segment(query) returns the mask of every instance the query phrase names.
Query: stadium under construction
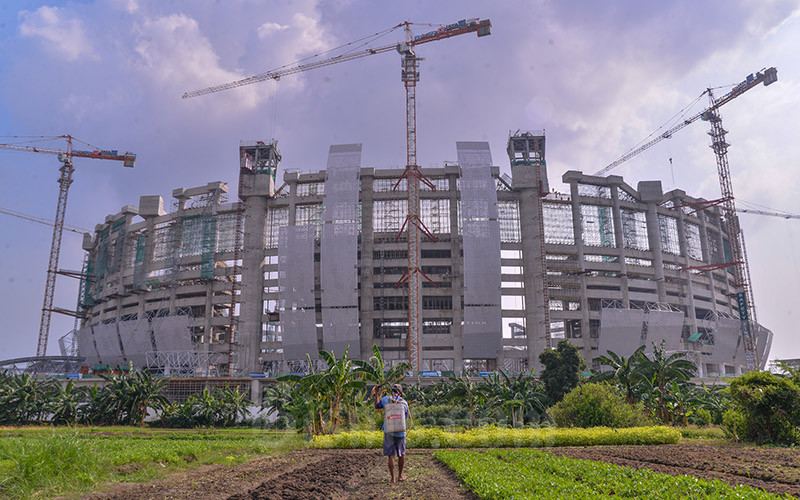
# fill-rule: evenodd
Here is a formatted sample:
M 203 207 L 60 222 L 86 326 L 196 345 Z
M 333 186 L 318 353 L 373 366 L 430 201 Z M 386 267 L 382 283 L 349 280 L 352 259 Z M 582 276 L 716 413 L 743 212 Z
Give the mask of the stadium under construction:
M 457 142 L 457 162 L 422 169 L 419 198 L 421 290 L 418 307 L 408 297 L 409 246 L 402 228 L 407 222 L 407 185 L 402 169 L 377 169 L 361 165 L 361 144 L 331 145 L 326 170 L 310 173 L 280 171 L 277 143 L 256 141 L 241 143 L 237 200 L 230 202 L 226 183 L 175 189 L 171 206 L 159 196 L 141 196 L 138 206 L 129 205 L 106 217 L 82 243 L 88 255 L 79 299 L 85 316 L 79 328 L 61 338 L 62 356 L 83 356 L 86 365 L 131 365 L 175 376 L 273 376 L 280 373 L 307 371 L 321 348 L 341 354 L 348 346 L 350 358 L 368 358 L 376 344 L 391 363 L 409 361 L 409 308 L 417 307 L 421 316 L 419 372 L 539 371 L 538 354 L 565 338 L 579 347 L 590 368 L 600 368 L 596 358 L 610 350 L 627 357 L 640 345 L 664 344 L 669 352 L 684 352 L 698 365 L 701 377 L 735 376 L 749 369 L 736 296 L 742 293 L 734 278 L 723 210 L 677 189 L 664 193 L 660 181 L 643 181 L 632 187 L 619 176 L 598 177 L 568 170 L 561 179 L 570 191 L 562 193 L 549 189 L 543 130 L 512 134 L 507 145 L 511 176 L 494 166 L 488 142 Z M 755 323 L 750 331 L 756 364 L 765 367 L 773 335 L 769 330 Z

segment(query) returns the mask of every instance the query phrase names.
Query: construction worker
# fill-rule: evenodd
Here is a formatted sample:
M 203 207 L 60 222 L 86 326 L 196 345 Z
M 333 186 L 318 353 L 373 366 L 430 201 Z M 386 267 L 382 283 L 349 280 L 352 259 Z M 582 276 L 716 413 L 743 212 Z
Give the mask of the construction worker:
M 403 390 L 401 384 L 393 384 L 391 388 L 391 396 L 386 395 L 380 398 L 379 392 L 375 390 L 375 408 L 384 410 L 384 429 L 383 455 L 388 457 L 388 466 L 392 483 L 405 480 L 403 472 L 405 457 L 406 429 L 410 427 L 412 421 L 407 402 L 403 397 Z M 398 470 L 397 479 L 395 478 L 394 463 L 395 454 L 398 458 Z M 398 423 L 401 419 L 403 423 Z M 403 407 L 398 408 L 399 404 Z

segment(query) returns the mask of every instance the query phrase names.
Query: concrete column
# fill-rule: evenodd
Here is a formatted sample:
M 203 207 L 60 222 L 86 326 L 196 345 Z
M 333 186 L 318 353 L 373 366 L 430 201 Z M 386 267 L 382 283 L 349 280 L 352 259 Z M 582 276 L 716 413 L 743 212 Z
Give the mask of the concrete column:
M 374 216 L 374 168 L 362 168 L 360 173 L 361 187 L 360 197 L 361 203 L 361 233 L 360 289 L 361 310 L 359 314 L 360 320 L 360 359 L 368 360 L 372 354 L 372 345 L 376 343 L 373 334 L 373 321 L 374 317 L 373 304 L 373 268 L 374 234 L 373 226 Z
M 543 302 L 543 264 L 546 256 L 541 253 L 542 244 L 539 223 L 541 214 L 539 213 L 538 200 L 540 186 L 536 181 L 536 165 L 518 165 L 512 167 L 512 183 L 514 190 L 518 192 L 523 271 L 523 280 L 525 304 L 525 321 L 529 367 L 533 368 L 538 373 L 542 368 L 538 355 L 547 348 L 545 309 L 550 305 Z
M 703 254 L 703 261 L 706 263 L 711 264 L 712 260 L 710 251 L 709 238 L 707 230 L 707 221 L 704 213 L 700 211 L 700 231 L 701 243 Z M 717 302 L 716 304 L 717 291 L 715 285 L 715 280 L 713 279 L 712 272 L 708 272 L 704 274 L 708 278 L 711 293 L 712 305 L 714 311 L 717 312 Z M 690 317 L 696 324 L 696 314 Z
M 684 292 L 686 295 L 686 303 L 683 297 L 679 298 L 680 303 L 687 307 L 687 320 L 685 320 L 689 325 L 691 331 L 696 333 L 697 329 L 692 279 L 692 275 L 689 271 L 679 272 L 678 279 L 685 279 L 687 288 L 679 287 L 679 292 Z M 688 243 L 686 235 L 686 216 L 682 210 L 678 210 L 678 214 L 677 221 L 680 250 L 684 267 L 690 266 L 688 247 Z M 682 199 L 675 199 L 676 204 L 682 204 Z
M 294 172 L 286 172 L 284 175 L 284 182 L 289 185 L 288 212 L 288 226 L 292 227 L 296 225 L 297 190 L 297 186 L 299 177 L 298 173 Z
M 268 193 L 274 192 L 274 181 L 269 173 L 243 174 L 239 196 L 244 205 L 244 226 L 243 248 L 241 252 L 241 278 L 239 308 L 238 337 L 237 342 L 238 346 L 237 368 L 241 372 L 261 371 L 260 355 L 261 351 L 262 325 L 264 310 L 263 304 L 265 243 Z
M 658 301 L 663 303 L 667 302 L 664 274 L 663 254 L 660 235 L 660 227 L 658 218 L 657 207 L 663 200 L 663 193 L 660 181 L 643 181 L 638 184 L 637 189 L 643 202 L 647 203 L 646 220 L 649 244 L 653 257 L 653 263 L 655 278 L 657 286 Z
M 612 214 L 614 222 L 615 238 L 617 245 L 618 255 L 618 259 L 620 267 L 621 289 L 623 297 L 623 304 L 625 308 L 630 308 L 629 285 L 627 270 L 625 242 L 623 234 L 623 224 L 621 216 L 621 209 L 619 199 L 619 189 L 618 185 L 623 182 L 622 177 L 618 176 L 610 176 L 607 178 L 610 184 L 611 198 L 613 203 Z M 588 323 L 586 329 L 582 331 L 588 331 Z
M 568 182 L 570 186 L 570 196 L 572 204 L 572 222 L 574 230 L 576 252 L 579 265 L 580 277 L 580 284 L 579 291 L 580 295 L 582 332 L 586 332 L 582 339 L 584 349 L 590 346 L 591 338 L 590 340 L 588 292 L 586 285 L 586 275 L 583 273 L 586 269 L 586 265 L 583 241 L 583 235 L 582 216 L 578 180 L 582 177 L 582 173 L 578 172 L 566 172 L 562 178 L 563 182 Z M 587 355 L 585 349 L 584 355 L 591 364 L 591 354 Z
M 461 250 L 463 246 L 459 231 L 458 206 L 459 201 L 458 180 L 458 166 L 446 167 L 447 177 L 449 181 L 449 219 L 450 223 L 452 283 L 453 321 L 451 332 L 453 339 L 453 371 L 462 371 L 463 361 L 463 309 L 461 305 L 461 298 L 463 294 L 463 278 L 464 274 Z
M 251 380 L 250 400 L 256 405 L 260 405 L 262 401 L 263 391 L 261 383 L 261 379 L 255 378 Z

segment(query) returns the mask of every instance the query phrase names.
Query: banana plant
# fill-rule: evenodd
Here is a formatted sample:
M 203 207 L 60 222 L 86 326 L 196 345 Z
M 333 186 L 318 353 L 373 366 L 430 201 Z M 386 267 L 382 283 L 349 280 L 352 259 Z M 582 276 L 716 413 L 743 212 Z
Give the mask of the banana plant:
M 354 371 L 361 374 L 364 379 L 369 382 L 374 383 L 373 394 L 378 393 L 387 393 L 392 385 L 400 382 L 404 379 L 409 368 L 408 364 L 403 362 L 393 366 L 387 370 L 384 359 L 377 346 L 373 344 L 373 351 L 374 355 L 370 357 L 368 361 L 360 360 L 353 360 L 353 363 L 356 367 Z

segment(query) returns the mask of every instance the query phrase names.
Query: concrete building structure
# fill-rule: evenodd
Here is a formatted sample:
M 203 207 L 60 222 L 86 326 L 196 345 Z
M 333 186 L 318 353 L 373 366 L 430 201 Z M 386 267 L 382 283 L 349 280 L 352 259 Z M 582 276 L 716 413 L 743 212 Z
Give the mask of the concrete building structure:
M 226 201 L 227 185 L 215 181 L 199 188 L 173 190 L 174 204 L 168 213 L 160 196 L 142 196 L 139 203 L 107 217 L 83 243 L 89 255 L 81 303 L 88 316 L 74 335 L 79 354 L 91 363 L 126 364 L 197 375 L 211 374 L 306 371 L 320 348 L 341 354 L 348 345 L 350 358 L 369 358 L 375 343 L 390 363 L 408 360 L 407 290 L 397 284 L 408 263 L 406 240 L 397 236 L 407 216 L 402 169 L 377 169 L 361 165 L 361 145 L 331 145 L 326 171 L 307 173 L 284 171 L 276 183 L 280 156 L 274 143 L 250 142 L 241 144 L 239 202 Z M 596 358 L 610 350 L 627 357 L 640 345 L 664 342 L 668 350 L 685 352 L 700 366 L 700 376 L 737 375 L 746 369 L 732 274 L 724 268 L 702 273 L 682 268 L 729 262 L 726 236 L 718 206 L 695 211 L 686 204 L 701 201 L 678 189 L 664 193 L 660 181 L 644 181 L 632 188 L 620 176 L 595 177 L 571 170 L 562 175 L 569 193 L 549 191 L 542 132 L 516 134 L 509 139 L 510 177 L 494 166 L 487 142 L 457 142 L 458 163 L 421 169 L 435 189 L 422 185 L 420 217 L 433 238 L 421 240 L 421 267 L 427 278 L 422 287 L 422 371 L 538 371 L 538 354 L 564 337 L 579 346 L 590 367 L 599 368 Z M 766 364 L 773 333 L 759 325 L 756 329 L 759 360 Z

